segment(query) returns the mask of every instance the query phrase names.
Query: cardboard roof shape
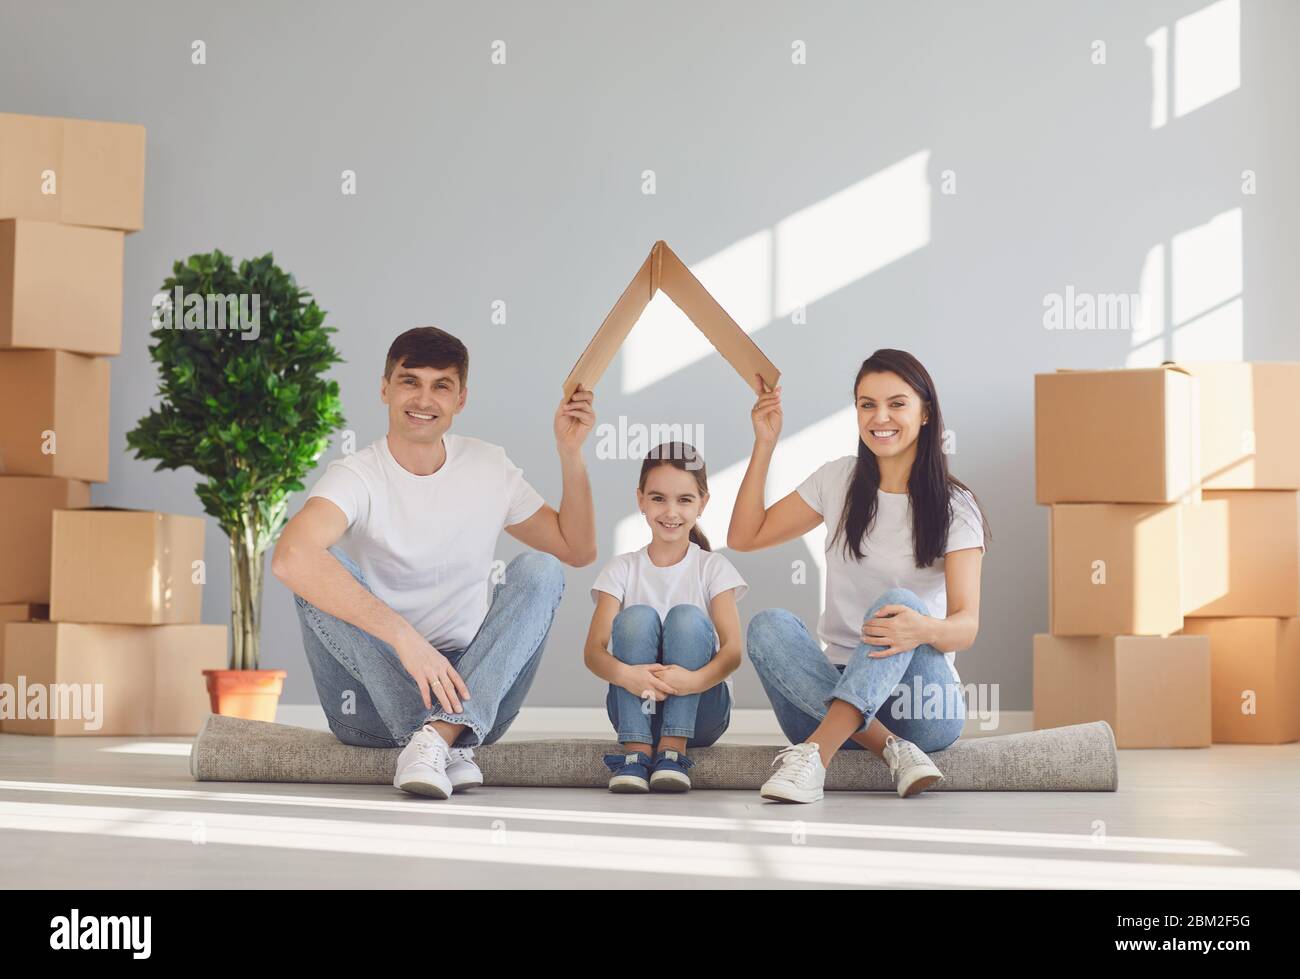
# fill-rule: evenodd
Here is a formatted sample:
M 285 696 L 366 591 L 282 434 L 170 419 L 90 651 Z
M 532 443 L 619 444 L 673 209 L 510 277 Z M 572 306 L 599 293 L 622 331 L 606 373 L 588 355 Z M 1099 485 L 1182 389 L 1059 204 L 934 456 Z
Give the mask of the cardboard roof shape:
M 566 401 L 580 385 L 587 390 L 592 390 L 654 295 L 661 290 L 674 302 L 756 393 L 761 393 L 754 375 L 761 375 L 769 388 L 774 388 L 781 374 L 754 342 L 711 295 L 665 242 L 661 240 L 655 243 L 648 257 L 605 319 L 564 382 L 563 390 Z

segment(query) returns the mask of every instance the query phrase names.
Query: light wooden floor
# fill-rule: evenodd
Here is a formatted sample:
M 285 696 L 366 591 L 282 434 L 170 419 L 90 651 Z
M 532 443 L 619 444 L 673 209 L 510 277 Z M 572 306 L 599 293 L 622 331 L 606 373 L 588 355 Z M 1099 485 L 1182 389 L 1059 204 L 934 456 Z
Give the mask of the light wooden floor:
M 465 887 L 484 886 L 753 887 L 919 886 L 1148 887 L 1300 887 L 1300 746 L 1216 746 L 1205 750 L 1121 751 L 1118 793 L 931 793 L 907 801 L 890 794 L 830 793 L 822 804 L 789 807 L 765 803 L 753 792 L 697 792 L 687 796 L 615 796 L 597 790 L 479 789 L 443 803 L 410 798 L 389 787 L 198 783 L 189 778 L 186 741 L 0 736 L 0 887 Z

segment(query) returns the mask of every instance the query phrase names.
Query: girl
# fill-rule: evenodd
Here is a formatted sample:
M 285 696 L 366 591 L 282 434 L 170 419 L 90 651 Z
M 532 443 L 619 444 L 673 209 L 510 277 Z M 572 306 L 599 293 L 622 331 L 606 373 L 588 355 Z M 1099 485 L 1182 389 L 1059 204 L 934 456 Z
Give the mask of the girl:
M 765 509 L 764 482 L 782 422 L 780 387 L 761 394 L 751 414 L 756 440 L 729 527 L 728 546 L 743 551 L 772 547 L 802 535 L 824 522 L 827 526 L 825 604 L 817 636 L 828 645 L 824 653 L 797 617 L 782 608 L 762 611 L 749 623 L 748 651 L 791 746 L 778 753 L 779 769 L 760 790 L 765 799 L 804 803 L 821 800 L 826 769 L 837 750 L 867 748 L 888 762 L 899 796 L 910 797 L 938 783 L 944 776 L 924 752 L 945 748 L 958 738 L 966 713 L 953 653 L 971 646 L 978 630 L 980 572 L 987 527 L 973 494 L 949 472 L 941 444 L 944 428 L 933 380 L 918 360 L 904 351 L 881 349 L 864 361 L 853 384 L 858 426 L 857 454 L 828 461 L 785 498 Z
M 591 592 L 596 604 L 585 649 L 585 665 L 608 684 L 607 711 L 626 753 L 604 757 L 612 773 L 608 787 L 612 792 L 686 791 L 690 788 L 688 748 L 714 744 L 728 727 L 732 698 L 730 681 L 723 682 L 741 663 L 741 639 L 737 603 L 749 587 L 725 556 L 714 553 L 697 523 L 709 499 L 704 462 L 692 446 L 675 441 L 654 448 L 643 462 L 636 493 L 638 505 L 652 533 L 652 541 L 640 550 L 615 557 L 599 572 Z

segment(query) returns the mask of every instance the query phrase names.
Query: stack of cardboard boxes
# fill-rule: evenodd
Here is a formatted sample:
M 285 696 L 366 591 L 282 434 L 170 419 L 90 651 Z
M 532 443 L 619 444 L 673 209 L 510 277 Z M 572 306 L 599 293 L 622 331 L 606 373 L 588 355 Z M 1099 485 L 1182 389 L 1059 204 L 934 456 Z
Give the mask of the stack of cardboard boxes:
M 208 706 L 199 669 L 225 666 L 225 628 L 199 625 L 199 576 L 189 565 L 202 559 L 202 520 L 157 514 L 90 510 L 90 484 L 108 479 L 111 357 L 121 352 L 124 236 L 142 227 L 145 132 L 137 125 L 0 114 L 0 679 L 0 731 L 12 733 L 193 734 Z
M 1049 635 L 1034 636 L 1034 708 L 1036 729 L 1103 718 L 1111 724 L 1119 747 L 1195 747 L 1217 742 L 1278 743 L 1300 739 L 1300 454 L 1295 436 L 1300 427 L 1300 363 L 1197 363 L 1128 370 L 1064 371 L 1035 377 L 1037 502 L 1050 506 Z

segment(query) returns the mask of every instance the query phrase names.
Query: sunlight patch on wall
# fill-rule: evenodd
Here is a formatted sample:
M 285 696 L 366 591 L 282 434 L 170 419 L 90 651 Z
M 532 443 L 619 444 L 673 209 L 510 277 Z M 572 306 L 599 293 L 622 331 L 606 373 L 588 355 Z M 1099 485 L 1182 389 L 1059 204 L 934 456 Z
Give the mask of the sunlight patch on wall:
M 922 150 L 780 221 L 776 227 L 775 250 L 776 272 L 776 316 L 786 316 L 801 306 L 807 306 L 930 243 L 931 191 L 926 173 L 931 151 Z
M 1145 258 L 1141 280 L 1141 316 L 1131 337 L 1132 348 L 1126 360 L 1127 367 L 1154 366 L 1165 360 L 1241 360 L 1244 356 L 1244 254 L 1242 209 L 1233 208 L 1174 236 L 1168 245 L 1154 245 Z

